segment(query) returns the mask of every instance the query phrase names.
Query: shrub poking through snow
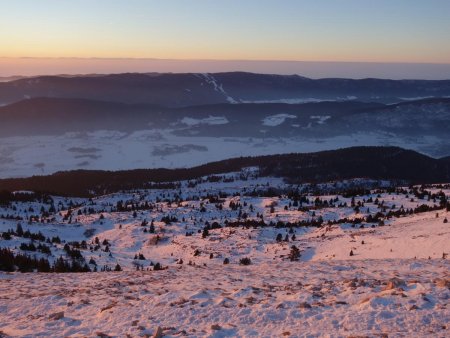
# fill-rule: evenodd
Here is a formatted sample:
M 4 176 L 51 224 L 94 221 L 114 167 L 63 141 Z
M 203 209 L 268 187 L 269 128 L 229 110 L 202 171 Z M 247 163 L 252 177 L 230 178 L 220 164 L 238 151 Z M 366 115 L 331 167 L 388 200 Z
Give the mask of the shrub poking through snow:
M 291 248 L 289 255 L 290 262 L 291 261 L 298 261 L 301 255 L 300 254 L 300 250 L 294 245 L 292 245 Z
M 202 238 L 207 238 L 205 237 L 209 236 L 209 232 L 207 228 L 204 228 L 202 234 Z
M 241 258 L 239 262 L 240 265 L 251 265 L 252 263 L 250 258 L 246 257 L 242 258 Z

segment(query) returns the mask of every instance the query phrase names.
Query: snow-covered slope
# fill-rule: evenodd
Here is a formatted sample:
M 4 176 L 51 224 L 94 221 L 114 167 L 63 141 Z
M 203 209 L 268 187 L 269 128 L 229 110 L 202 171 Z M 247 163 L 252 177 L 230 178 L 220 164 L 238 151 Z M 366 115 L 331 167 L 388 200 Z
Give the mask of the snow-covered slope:
M 356 180 L 317 185 L 290 186 L 277 178 L 259 178 L 256 168 L 249 168 L 242 172 L 180 182 L 171 188 L 117 193 L 92 199 L 52 197 L 39 197 L 36 201 L 23 202 L 15 201 L 0 208 L 0 232 L 12 231 L 0 241 L 0 247 L 54 261 L 60 256 L 67 257 L 66 245 L 73 249 L 78 248 L 91 269 L 113 269 L 118 263 L 124 271 L 69 274 L 21 273 L 0 273 L 0 331 L 5 336 L 101 336 L 209 336 L 213 337 L 286 336 L 372 336 L 380 334 L 423 337 L 448 335 L 450 287 L 449 267 L 450 233 L 448 204 L 450 185 L 392 189 L 387 182 Z M 35 245 L 46 243 L 52 254 L 20 249 L 22 243 L 31 244 L 31 239 L 17 233 L 17 223 L 21 223 L 22 231 L 34 234 L 39 232 L 48 239 L 58 236 L 62 242 L 34 240 Z M 293 247 L 299 248 L 299 257 Z
M 32 275 L 0 275 L 1 312 L 0 323 L 5 337 L 36 337 L 63 336 L 86 337 L 163 337 L 277 337 L 281 336 L 302 337 L 396 336 L 437 337 L 448 336 L 449 315 L 448 261 L 432 260 L 392 260 L 319 262 L 307 263 L 271 262 L 249 266 L 230 265 L 226 266 L 182 266 L 154 272 L 116 272 L 96 274 Z

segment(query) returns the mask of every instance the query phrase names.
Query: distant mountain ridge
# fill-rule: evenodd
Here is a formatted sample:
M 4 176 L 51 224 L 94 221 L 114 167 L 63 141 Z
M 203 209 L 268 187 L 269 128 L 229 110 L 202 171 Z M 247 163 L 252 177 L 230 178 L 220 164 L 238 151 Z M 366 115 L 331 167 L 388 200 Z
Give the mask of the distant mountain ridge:
M 384 146 L 393 145 L 415 150 L 432 156 L 441 157 L 450 155 L 450 80 L 437 81 L 365 79 L 361 80 L 341 79 L 310 79 L 296 75 L 272 75 L 237 72 L 223 73 L 188 73 L 180 74 L 164 73 L 69 76 L 46 76 L 26 78 L 0 83 L 0 177 L 24 176 L 36 173 L 50 173 L 63 169 L 121 169 L 190 166 L 242 155 L 261 155 L 305 151 L 333 149 L 358 145 Z M 72 149 L 95 149 L 94 153 L 79 153 Z
M 228 72 L 226 73 L 151 73 L 147 74 L 135 73 L 89 76 L 41 76 L 0 83 L 0 104 L 8 104 L 28 98 L 44 97 L 63 98 L 77 98 L 128 103 L 153 104 L 169 107 L 177 107 L 224 103 L 283 101 L 289 100 L 300 103 L 305 100 L 354 100 L 374 102 L 391 103 L 404 99 L 413 99 L 429 97 L 441 97 L 450 96 L 450 80 L 400 80 L 366 79 L 359 80 L 330 78 L 314 80 L 296 75 L 273 75 L 238 72 Z
M 152 104 L 135 104 L 74 98 L 48 98 L 44 97 L 24 100 L 0 108 L 0 132 L 2 136 L 54 135 L 69 132 L 82 132 L 100 130 L 116 130 L 128 132 L 145 129 L 172 129 L 178 135 L 256 137 L 261 138 L 273 136 L 278 137 L 300 136 L 305 137 L 348 135 L 355 132 L 387 132 L 405 135 L 433 135 L 446 138 L 450 129 L 450 98 L 432 98 L 387 105 L 373 102 L 343 101 L 328 101 L 297 104 L 275 103 L 244 103 L 232 104 L 226 103 L 174 108 L 169 108 Z M 209 118 L 219 118 L 223 122 L 218 124 L 208 123 Z
M 273 176 L 282 177 L 292 183 L 316 183 L 356 178 L 365 178 L 381 180 L 393 180 L 416 184 L 427 183 L 441 183 L 450 181 L 450 161 L 446 159 L 435 159 L 410 150 L 394 147 L 354 147 L 342 149 L 312 153 L 290 154 L 235 158 L 207 164 L 187 169 L 144 169 L 121 171 L 78 170 L 74 171 L 60 172 L 46 176 L 35 176 L 27 178 L 5 179 L 0 179 L 0 189 L 9 191 L 24 190 L 41 191 L 59 195 L 72 196 L 87 196 L 98 195 L 130 189 L 148 188 L 150 182 L 172 182 L 193 179 L 208 175 L 214 175 L 238 171 L 246 167 L 259 167 L 261 176 Z

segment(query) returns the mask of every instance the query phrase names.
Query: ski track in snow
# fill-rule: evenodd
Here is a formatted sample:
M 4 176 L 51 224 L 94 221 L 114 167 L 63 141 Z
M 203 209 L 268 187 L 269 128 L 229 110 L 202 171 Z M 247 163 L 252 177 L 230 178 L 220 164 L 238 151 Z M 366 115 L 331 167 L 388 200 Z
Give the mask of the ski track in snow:
M 221 93 L 225 97 L 228 102 L 234 104 L 234 103 L 238 103 L 235 99 L 228 95 L 226 91 L 223 88 L 223 84 L 219 84 L 213 75 L 208 73 L 202 73 L 200 74 L 203 78 L 208 84 L 212 85 L 215 91 Z

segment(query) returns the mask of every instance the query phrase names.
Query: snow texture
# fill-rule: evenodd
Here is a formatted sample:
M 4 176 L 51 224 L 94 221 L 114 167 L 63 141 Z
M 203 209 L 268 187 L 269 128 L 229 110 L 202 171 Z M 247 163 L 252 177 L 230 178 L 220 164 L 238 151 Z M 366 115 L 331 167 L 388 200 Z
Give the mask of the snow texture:
M 336 189 L 375 185 L 386 186 L 390 183 L 359 179 L 317 185 L 315 189 L 324 190 L 323 194 L 305 194 L 307 198 L 298 209 L 286 195 L 266 197 L 249 194 L 270 188 L 280 190 L 293 188 L 278 178 L 259 178 L 257 168 L 248 168 L 242 172 L 222 175 L 219 180 L 206 177 L 200 180 L 180 182 L 176 188 L 116 193 L 91 199 L 52 197 L 54 205 L 60 210 L 37 221 L 21 222 L 25 231 L 40 232 L 47 237 L 58 235 L 65 242 L 87 240 L 88 248 L 81 251 L 86 260 L 93 258 L 99 267 L 120 264 L 125 271 L 70 274 L 18 273 L 0 273 L 0 334 L 6 337 L 92 337 L 187 336 L 191 337 L 356 336 L 387 336 L 448 337 L 450 285 L 448 252 L 450 240 L 449 213 L 445 208 L 384 219 L 384 224 L 362 222 L 354 226 L 352 220 L 375 215 L 380 211 L 409 209 L 424 205 L 435 208 L 440 200 L 415 195 L 406 187 L 397 192 L 374 191 L 352 198 L 325 192 Z M 201 230 L 207 223 L 243 220 L 243 213 L 253 221 L 261 215 L 267 223 L 306 221 L 322 218 L 324 222 L 321 227 L 295 227 L 291 233 L 287 228 L 238 226 L 213 229 L 204 237 Z M 14 205 L 0 207 L 0 233 L 15 228 L 19 217 L 27 218 L 50 205 L 42 202 L 14 202 Z M 31 240 L 14 235 L 11 240 L 0 240 L 0 246 L 19 252 L 20 244 Z M 109 251 L 88 249 L 95 237 L 109 242 Z M 51 244 L 50 261 L 64 254 L 62 244 Z M 293 244 L 300 249 L 300 261 L 291 261 L 287 258 Z M 153 207 L 133 214 L 133 204 L 148 202 Z M 430 193 L 450 196 L 450 188 L 430 187 Z M 158 262 L 168 269 L 153 272 L 151 262 Z M 141 223 L 154 220 L 155 233 L 145 232 L 150 226 Z M 118 212 L 111 209 L 120 201 L 127 210 Z M 240 259 L 251 258 L 252 265 L 239 265 Z M 172 222 L 162 222 L 162 216 L 175 217 Z M 332 224 L 326 222 L 345 218 L 347 222 Z M 139 261 L 133 257 L 140 252 L 146 257 Z M 306 192 L 308 184 L 294 187 Z M 209 199 L 220 194 L 227 194 L 219 200 Z M 276 241 L 277 233 L 289 240 Z M 70 207 L 73 217 L 68 220 L 66 216 Z M 229 258 L 229 264 L 223 265 L 224 258 Z M 233 209 L 233 202 L 243 207 Z M 134 271 L 141 265 L 145 271 Z M 180 197 L 181 202 L 169 202 Z M 328 206 L 322 201 L 333 201 Z

